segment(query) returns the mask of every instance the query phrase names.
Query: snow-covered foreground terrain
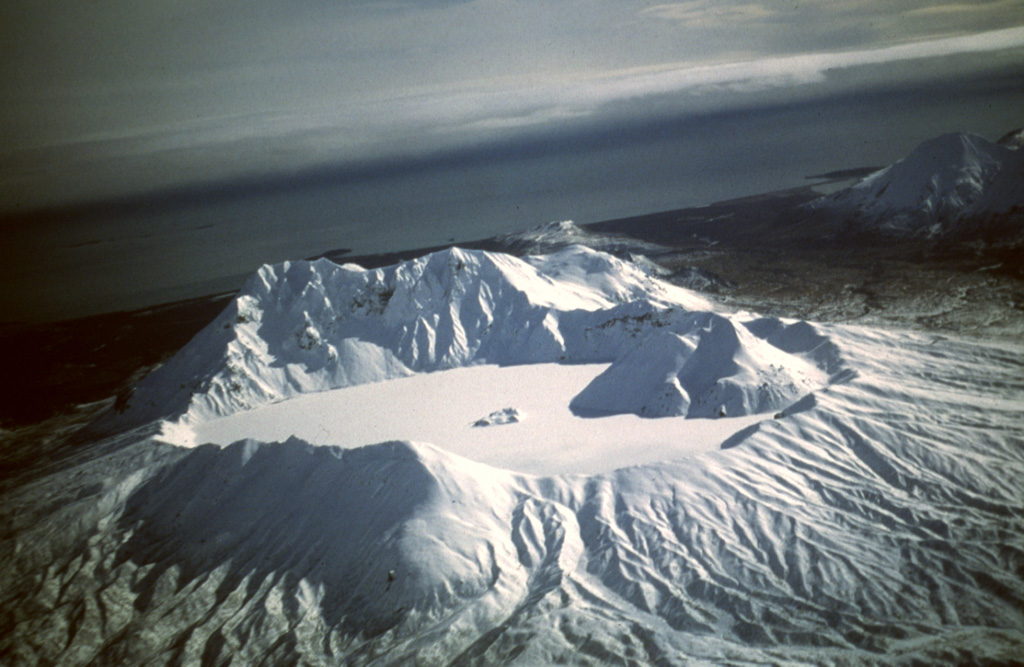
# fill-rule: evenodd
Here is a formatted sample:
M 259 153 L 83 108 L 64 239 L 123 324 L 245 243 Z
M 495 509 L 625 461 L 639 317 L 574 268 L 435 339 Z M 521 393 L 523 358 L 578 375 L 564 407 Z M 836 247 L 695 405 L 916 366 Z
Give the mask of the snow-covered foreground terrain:
M 611 257 L 576 247 L 545 257 L 525 259 L 454 250 L 375 272 L 318 262 L 264 268 L 219 319 L 138 388 L 104 436 L 55 469 L 10 493 L 4 503 L 0 598 L 4 630 L 0 652 L 7 662 L 77 664 L 552 664 L 932 663 L 1018 660 L 1024 645 L 1024 347 L 716 312 L 713 305 Z M 389 428 L 436 441 L 371 443 Z

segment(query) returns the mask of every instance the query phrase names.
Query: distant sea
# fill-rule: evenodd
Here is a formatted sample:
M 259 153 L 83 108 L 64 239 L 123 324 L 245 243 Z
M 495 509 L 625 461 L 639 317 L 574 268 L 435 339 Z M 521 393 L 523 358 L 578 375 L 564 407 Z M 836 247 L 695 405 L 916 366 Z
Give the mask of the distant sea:
M 861 97 L 784 105 L 694 117 L 670 117 L 516 145 L 507 144 L 411 164 L 382 165 L 372 170 L 330 170 L 236 185 L 222 192 L 209 188 L 139 196 L 133 200 L 9 216 L 0 221 L 0 321 L 61 319 L 136 308 L 235 289 L 261 264 L 304 258 L 340 248 L 367 254 L 479 239 L 560 219 L 585 223 L 707 204 L 731 198 L 809 184 L 808 176 L 841 169 L 891 163 L 931 136 L 958 130 L 973 131 L 993 139 L 1023 122 L 1024 86 L 988 86 L 977 90 L 887 91 Z

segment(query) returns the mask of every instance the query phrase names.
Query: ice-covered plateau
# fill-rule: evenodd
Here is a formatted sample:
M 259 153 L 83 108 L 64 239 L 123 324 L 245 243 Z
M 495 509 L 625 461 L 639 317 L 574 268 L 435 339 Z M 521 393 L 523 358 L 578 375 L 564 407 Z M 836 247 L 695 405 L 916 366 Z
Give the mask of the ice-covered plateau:
M 924 142 L 905 158 L 867 177 L 855 185 L 813 203 L 810 207 L 843 213 L 891 231 L 938 235 L 962 232 L 978 232 L 974 226 L 964 229 L 965 223 L 991 224 L 1011 212 L 1019 212 L 1024 201 L 1024 151 L 1020 150 L 1020 131 L 1007 135 L 995 143 L 975 134 L 955 133 L 940 136 Z
M 318 261 L 263 267 L 221 316 L 137 389 L 106 435 L 57 468 L 7 494 L 0 510 L 0 657 L 7 664 L 251 665 L 694 664 L 1014 664 L 1024 647 L 1024 425 L 1024 347 L 1006 342 L 988 343 L 731 314 L 607 255 L 574 246 L 552 255 L 524 259 L 455 249 L 376 271 Z M 708 454 L 591 474 L 528 475 L 455 456 L 438 443 L 389 442 L 348 449 L 291 439 L 265 443 L 258 432 L 229 446 L 177 447 L 155 437 L 159 420 L 174 420 L 183 428 L 312 392 L 477 364 L 552 362 L 610 364 L 572 400 L 583 421 L 611 413 L 716 417 L 768 411 Z M 526 423 L 478 429 L 471 431 L 512 433 Z M 636 430 L 671 419 L 636 419 Z

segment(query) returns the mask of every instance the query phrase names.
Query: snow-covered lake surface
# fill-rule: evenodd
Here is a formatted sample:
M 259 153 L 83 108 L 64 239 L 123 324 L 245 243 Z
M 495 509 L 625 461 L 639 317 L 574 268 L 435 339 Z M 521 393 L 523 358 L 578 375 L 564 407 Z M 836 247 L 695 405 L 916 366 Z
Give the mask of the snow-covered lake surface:
M 433 443 L 451 453 L 499 468 L 534 474 L 599 473 L 619 468 L 681 458 L 717 449 L 729 436 L 772 415 L 693 419 L 678 417 L 647 419 L 631 414 L 587 418 L 576 415 L 568 408 L 573 397 L 609 366 L 605 364 L 566 365 L 549 363 L 502 367 L 493 365 L 459 368 L 311 394 L 205 422 L 180 434 L 182 444 L 214 443 L 224 445 L 246 438 L 283 441 L 294 436 L 315 444 L 335 445 L 347 448 L 393 440 Z M 473 424 L 509 407 L 515 409 L 519 422 L 482 427 Z

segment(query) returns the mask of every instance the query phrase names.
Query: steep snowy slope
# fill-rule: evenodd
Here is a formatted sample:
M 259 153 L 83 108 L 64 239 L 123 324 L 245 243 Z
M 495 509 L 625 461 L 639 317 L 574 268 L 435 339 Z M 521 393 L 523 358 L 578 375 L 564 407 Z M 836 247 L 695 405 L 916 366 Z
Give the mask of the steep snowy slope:
M 948 134 L 924 142 L 905 158 L 869 176 L 859 183 L 812 204 L 813 208 L 828 210 L 850 215 L 895 231 L 940 234 L 958 231 L 958 224 L 967 221 L 985 221 L 1024 207 L 1024 152 L 1019 150 L 1011 137 L 997 144 L 973 134 Z
M 777 410 L 828 379 L 798 356 L 809 349 L 782 350 L 750 333 L 738 319 L 708 313 L 712 304 L 690 292 L 652 278 L 634 265 L 577 245 L 554 254 L 519 259 L 503 254 L 453 249 L 372 272 L 353 265 L 339 266 L 325 260 L 262 267 L 225 312 L 164 366 L 140 383 L 129 402 L 120 424 L 140 424 L 160 417 L 191 423 L 244 410 L 300 394 L 479 363 L 510 365 L 543 362 L 612 362 L 627 354 L 649 356 L 651 332 L 669 333 L 694 344 L 694 361 L 679 371 L 690 377 L 685 410 L 678 399 L 672 408 L 657 407 L 654 389 L 644 394 L 653 404 L 613 406 L 595 397 L 609 392 L 595 388 L 583 394 L 577 407 L 605 412 L 635 412 L 646 416 L 742 414 Z M 679 363 L 690 353 L 681 342 Z M 700 370 L 714 368 L 713 378 Z

